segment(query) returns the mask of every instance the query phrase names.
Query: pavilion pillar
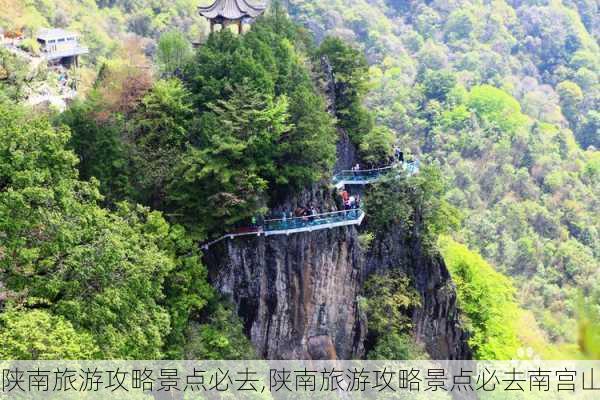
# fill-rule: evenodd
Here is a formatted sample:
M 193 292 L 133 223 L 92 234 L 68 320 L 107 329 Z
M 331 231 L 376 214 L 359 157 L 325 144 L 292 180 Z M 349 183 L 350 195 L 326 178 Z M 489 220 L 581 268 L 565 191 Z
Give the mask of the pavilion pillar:
M 240 21 L 239 19 L 237 23 L 238 25 L 238 34 L 241 35 L 243 34 L 243 26 L 241 18 Z

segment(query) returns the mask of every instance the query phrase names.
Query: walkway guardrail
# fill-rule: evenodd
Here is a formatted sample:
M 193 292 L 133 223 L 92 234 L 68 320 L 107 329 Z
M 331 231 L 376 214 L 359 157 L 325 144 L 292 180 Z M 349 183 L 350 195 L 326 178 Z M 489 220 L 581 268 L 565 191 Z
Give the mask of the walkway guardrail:
M 224 240 L 245 236 L 258 236 L 289 235 L 293 233 L 308 232 L 344 226 L 361 225 L 366 213 L 361 208 L 294 217 L 275 219 L 268 219 L 258 225 L 239 229 L 210 242 L 203 244 L 202 248 L 206 250 L 211 246 Z M 397 163 L 386 167 L 366 170 L 354 170 L 342 171 L 334 176 L 332 182 L 338 189 L 348 185 L 367 185 L 377 181 L 381 176 L 401 167 L 411 176 L 419 172 L 419 160 L 409 162 Z
M 382 168 L 365 170 L 348 170 L 342 171 L 333 177 L 333 183 L 336 184 L 342 181 L 372 181 L 389 172 L 398 166 L 395 164 L 390 166 Z
M 396 163 L 389 166 L 375 169 L 361 170 L 344 170 L 333 176 L 332 182 L 339 190 L 346 185 L 368 185 L 378 180 L 382 176 L 396 169 L 402 168 L 410 175 L 418 174 L 419 166 L 419 162 L 417 159 L 416 161 Z
M 364 216 L 364 212 L 360 209 L 352 209 L 347 210 L 312 215 L 297 217 L 265 220 L 263 228 L 266 235 L 293 230 L 297 230 L 307 228 L 306 230 L 315 230 L 309 228 L 326 228 L 334 224 L 353 225 L 345 222 L 354 222 L 359 220 L 362 222 L 361 216 Z
M 351 209 L 347 210 L 290 218 L 272 219 L 265 220 L 260 226 L 244 228 L 235 232 L 230 233 L 210 242 L 203 244 L 202 248 L 206 250 L 213 245 L 218 243 L 226 239 L 232 239 L 244 236 L 258 236 L 289 235 L 294 233 L 309 232 L 317 230 L 330 229 L 343 226 L 360 225 L 365 217 L 364 211 L 360 209 Z

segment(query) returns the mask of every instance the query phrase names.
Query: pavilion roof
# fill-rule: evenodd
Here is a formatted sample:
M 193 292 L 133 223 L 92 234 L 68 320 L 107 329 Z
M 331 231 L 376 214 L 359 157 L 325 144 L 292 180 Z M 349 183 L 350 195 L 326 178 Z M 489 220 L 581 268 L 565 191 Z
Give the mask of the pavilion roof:
M 245 18 L 255 18 L 262 14 L 266 10 L 266 5 L 252 5 L 246 0 L 216 0 L 212 5 L 204 7 L 200 5 L 199 10 L 200 14 L 205 17 L 210 19 L 221 18 L 232 20 L 237 20 Z

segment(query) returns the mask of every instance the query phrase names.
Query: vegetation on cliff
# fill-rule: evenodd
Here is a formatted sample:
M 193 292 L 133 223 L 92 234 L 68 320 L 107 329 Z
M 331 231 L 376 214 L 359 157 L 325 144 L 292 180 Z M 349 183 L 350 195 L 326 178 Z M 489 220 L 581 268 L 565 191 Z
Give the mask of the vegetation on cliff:
M 263 212 L 266 206 L 283 194 L 317 182 L 329 175 L 335 161 L 336 121 L 327 113 L 325 101 L 313 78 L 310 43 L 302 31 L 281 14 L 257 23 L 251 32 L 239 38 L 226 31 L 214 35 L 181 69 L 162 68 L 165 79 L 156 80 L 145 67 L 148 58 L 138 51 L 129 61 L 115 60 L 103 65 L 89 94 L 60 115 L 44 114 L 29 116 L 24 109 L 12 104 L 9 92 L 0 105 L 1 162 L 0 225 L 1 284 L 8 295 L 3 302 L 6 311 L 0 323 L 0 338 L 6 346 L 3 355 L 8 358 L 250 358 L 253 354 L 234 311 L 210 288 L 197 246 L 198 241 Z M 48 345 L 33 328 L 36 317 L 48 338 L 63 336 L 64 348 Z M 168 35 L 166 49 L 181 44 Z M 18 332 L 18 340 L 10 340 L 10 332 Z M 164 60 L 174 53 L 165 50 Z M 31 341 L 27 347 L 19 341 Z
M 91 51 L 81 78 L 88 93 L 64 113 L 32 116 L 16 105 L 29 79 L 19 59 L 0 49 L 0 283 L 7 294 L 0 322 L 1 357 L 67 358 L 236 358 L 252 354 L 235 314 L 209 287 L 196 242 L 247 222 L 291 192 L 328 179 L 335 161 L 336 128 L 346 129 L 365 163 L 377 165 L 389 159 L 396 144 L 428 162 L 418 176 L 380 182 L 368 191 L 366 203 L 370 229 L 377 235 L 395 225 L 420 234 L 427 249 L 435 252 L 439 234 L 451 234 L 441 245 L 454 279 L 477 357 L 508 358 L 529 341 L 516 332 L 515 320 L 499 312 L 501 306 L 526 319 L 531 310 L 551 341 L 573 343 L 578 336 L 585 355 L 596 355 L 600 246 L 600 158 L 596 149 L 600 144 L 600 60 L 598 19 L 589 2 L 495 1 L 485 8 L 473 1 L 459 3 L 400 1 L 300 1 L 291 6 L 294 16 L 316 30 L 322 42 L 317 48 L 305 30 L 290 22 L 278 6 L 242 37 L 225 30 L 212 36 L 193 55 L 187 39 L 198 39 L 204 23 L 195 16 L 196 1 L 102 1 L 2 1 L 1 25 L 31 33 L 50 25 L 78 30 Z M 372 318 L 373 357 L 407 357 L 415 355 L 407 337 L 410 326 L 402 317 L 414 304 L 404 277 L 368 283 L 366 306 Z M 320 85 L 322 61 L 328 63 L 335 76 L 335 118 L 328 114 Z M 317 20 L 338 38 L 326 38 Z M 363 49 L 350 45 L 339 37 L 362 43 Z M 48 338 L 60 340 L 62 346 L 50 346 Z M 384 317 L 377 312 L 378 306 L 391 312 Z
M 452 236 L 480 254 L 499 272 L 513 277 L 518 303 L 533 312 L 551 341 L 575 343 L 577 336 L 578 297 L 582 291 L 589 302 L 600 285 L 599 182 L 597 173 L 600 126 L 597 122 L 600 93 L 600 60 L 598 8 L 587 1 L 550 2 L 528 1 L 495 1 L 485 6 L 473 1 L 454 3 L 380 0 L 373 2 L 359 0 L 350 4 L 332 0 L 318 2 L 295 1 L 291 8 L 294 17 L 312 27 L 319 36 L 334 34 L 348 41 L 361 43 L 370 65 L 371 89 L 366 103 L 375 115 L 375 122 L 391 128 L 403 148 L 411 147 L 413 154 L 426 155 L 438 161 L 449 188 L 447 199 L 464 216 L 462 229 Z

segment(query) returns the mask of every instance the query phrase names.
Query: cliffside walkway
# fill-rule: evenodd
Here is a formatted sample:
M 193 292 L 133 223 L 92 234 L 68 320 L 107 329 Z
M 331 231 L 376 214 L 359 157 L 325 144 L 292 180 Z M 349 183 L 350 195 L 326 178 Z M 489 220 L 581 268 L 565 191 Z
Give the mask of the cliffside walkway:
M 361 225 L 365 215 L 364 211 L 360 209 L 345 210 L 313 215 L 281 219 L 270 219 L 257 226 L 241 228 L 210 242 L 206 243 L 201 246 L 203 250 L 208 250 L 212 246 L 224 240 L 247 236 L 261 236 L 288 235 L 303 232 L 309 232 L 346 226 Z M 416 175 L 419 170 L 419 160 L 410 162 L 399 162 L 383 168 L 364 170 L 341 171 L 333 177 L 332 183 L 336 188 L 340 189 L 347 185 L 368 185 L 374 183 L 384 175 L 396 169 L 402 168 L 410 175 Z
M 318 230 L 331 229 L 344 226 L 361 225 L 365 215 L 364 211 L 360 209 L 345 210 L 307 216 L 281 219 L 272 219 L 266 220 L 260 226 L 254 227 L 243 228 L 231 233 L 225 235 L 220 238 L 202 245 L 202 249 L 206 250 L 213 245 L 227 239 L 232 239 L 245 236 L 261 236 L 288 235 L 303 232 L 310 232 Z
M 348 185 L 356 185 L 365 186 L 373 183 L 380 179 L 384 175 L 398 168 L 406 170 L 409 175 L 413 175 L 417 173 L 419 169 L 419 160 L 408 162 L 396 163 L 386 167 L 374 169 L 362 170 L 344 170 L 333 176 L 332 182 L 336 188 L 340 189 Z

